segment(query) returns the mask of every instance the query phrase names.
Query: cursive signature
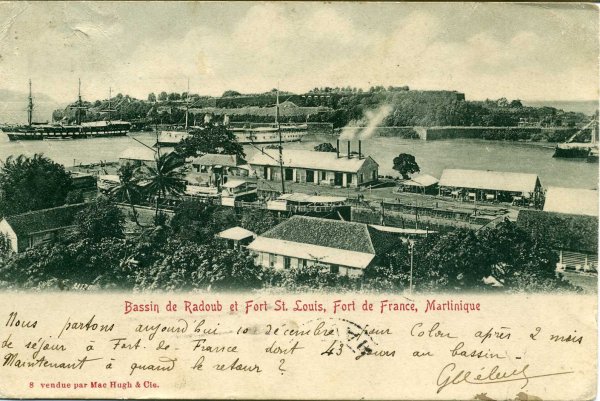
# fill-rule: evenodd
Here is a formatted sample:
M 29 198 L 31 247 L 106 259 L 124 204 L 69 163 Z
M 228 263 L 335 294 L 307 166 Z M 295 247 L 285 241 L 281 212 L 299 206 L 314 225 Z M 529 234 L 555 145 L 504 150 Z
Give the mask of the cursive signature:
M 559 372 L 539 375 L 528 375 L 527 370 L 531 367 L 527 364 L 520 369 L 504 370 L 498 365 L 493 366 L 491 369 L 483 368 L 481 372 L 473 372 L 469 370 L 457 369 L 456 363 L 449 363 L 442 368 L 437 378 L 438 394 L 445 388 L 450 385 L 454 385 L 462 383 L 473 384 L 492 384 L 515 381 L 525 381 L 521 388 L 525 388 L 531 379 L 573 373 L 572 371 Z

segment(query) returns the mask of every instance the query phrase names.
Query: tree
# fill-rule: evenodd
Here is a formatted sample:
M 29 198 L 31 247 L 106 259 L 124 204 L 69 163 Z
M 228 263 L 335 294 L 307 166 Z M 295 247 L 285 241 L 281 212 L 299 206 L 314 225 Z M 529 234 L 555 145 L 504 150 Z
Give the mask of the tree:
M 155 160 L 156 166 L 145 166 L 147 171 L 146 180 L 149 182 L 143 187 L 148 193 L 156 197 L 156 202 L 155 217 L 158 217 L 160 202 L 167 195 L 181 195 L 185 190 L 186 185 L 184 179 L 183 167 L 185 166 L 185 160 L 176 153 L 171 151 L 171 153 L 156 154 Z
M 181 99 L 181 95 L 178 93 L 172 92 L 168 94 L 168 100 L 171 101 L 176 101 Z
M 111 196 L 112 196 L 119 201 L 124 201 L 128 202 L 132 210 L 132 217 L 137 226 L 141 226 L 138 219 L 138 214 L 135 208 L 135 202 L 140 198 L 140 189 L 138 181 L 138 177 L 136 177 L 136 168 L 131 164 L 127 163 L 119 167 L 118 172 L 119 180 L 119 184 L 113 187 L 110 192 Z
M 274 213 L 268 210 L 260 209 L 246 208 L 248 209 L 242 209 L 240 225 L 244 228 L 257 234 L 261 234 L 272 228 L 279 223 Z
M 235 135 L 223 126 L 219 125 L 208 124 L 202 129 L 192 131 L 189 136 L 180 141 L 176 148 L 177 153 L 186 158 L 208 153 L 215 153 L 235 155 L 242 159 L 246 156 L 243 147 L 237 140 Z
M 320 152 L 336 152 L 336 148 L 330 143 L 322 143 L 314 147 L 314 150 Z
M 0 214 L 5 216 L 22 213 L 29 211 L 54 207 L 63 205 L 72 186 L 72 180 L 69 173 L 59 164 L 40 154 L 35 154 L 32 158 L 22 155 L 15 157 L 9 156 L 0 169 Z
M 403 179 L 409 179 L 411 174 L 420 172 L 420 169 L 416 161 L 414 156 L 406 153 L 402 153 L 393 159 L 393 169 L 397 171 L 402 175 Z
M 164 91 L 163 91 L 159 94 L 158 99 L 159 101 L 163 101 L 163 102 L 168 100 L 168 94 Z
M 241 93 L 233 90 L 226 90 L 222 95 L 222 97 L 230 97 L 241 96 Z
M 123 229 L 124 219 L 120 209 L 107 198 L 100 197 L 86 205 L 86 208 L 75 215 L 76 237 L 80 239 L 88 239 L 92 241 L 97 242 L 105 238 L 123 238 Z
M 149 94 L 147 100 L 148 102 L 155 103 L 157 100 L 156 96 L 153 92 Z

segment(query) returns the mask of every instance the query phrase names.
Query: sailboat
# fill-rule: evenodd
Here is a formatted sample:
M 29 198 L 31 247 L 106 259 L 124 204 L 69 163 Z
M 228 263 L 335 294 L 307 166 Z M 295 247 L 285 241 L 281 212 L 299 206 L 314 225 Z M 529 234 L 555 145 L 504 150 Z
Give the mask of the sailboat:
M 82 122 L 82 111 L 86 108 L 83 103 L 81 95 L 81 80 L 79 80 L 79 87 L 78 100 L 71 108 L 76 110 L 76 120 L 75 124 L 69 124 L 55 123 L 51 124 L 45 123 L 37 123 L 33 122 L 33 113 L 34 105 L 33 101 L 31 80 L 29 80 L 29 91 L 27 113 L 27 117 L 28 121 L 26 125 L 5 125 L 0 128 L 2 132 L 6 133 L 10 141 L 23 140 L 73 139 L 82 139 L 100 137 L 125 136 L 129 131 L 132 125 L 128 122 L 122 121 L 106 121 Z

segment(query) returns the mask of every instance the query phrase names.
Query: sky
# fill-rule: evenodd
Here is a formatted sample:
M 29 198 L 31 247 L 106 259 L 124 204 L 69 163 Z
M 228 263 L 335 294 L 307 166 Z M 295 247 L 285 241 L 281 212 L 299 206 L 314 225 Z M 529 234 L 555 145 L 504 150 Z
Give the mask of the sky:
M 427 90 L 455 90 L 466 94 L 467 99 L 580 100 L 598 99 L 598 8 L 592 5 L 564 4 L 408 3 L 270 3 L 72 2 L 40 3 L 0 2 L 0 88 L 26 92 L 28 78 L 33 80 L 34 92 L 45 94 L 59 101 L 70 101 L 77 95 L 77 79 L 82 78 L 82 95 L 89 100 L 108 97 L 108 89 L 140 98 L 151 92 L 186 92 L 188 79 L 191 92 L 203 95 L 219 95 L 228 89 L 244 93 L 263 92 L 275 87 L 299 93 L 317 87 L 392 85 Z

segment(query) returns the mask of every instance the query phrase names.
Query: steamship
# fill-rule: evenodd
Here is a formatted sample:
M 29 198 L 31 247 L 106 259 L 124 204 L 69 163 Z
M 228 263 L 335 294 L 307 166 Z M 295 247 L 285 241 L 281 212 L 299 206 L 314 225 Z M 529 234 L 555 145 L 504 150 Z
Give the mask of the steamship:
M 27 112 L 28 121 L 27 125 L 4 125 L 0 126 L 0 131 L 5 133 L 11 141 L 24 140 L 48 140 L 52 139 L 56 140 L 124 136 L 129 132 L 131 125 L 129 122 L 121 121 L 110 121 L 110 95 L 109 98 L 109 117 L 107 121 L 81 122 L 82 112 L 86 107 L 83 104 L 81 96 L 81 83 L 79 80 L 79 92 L 77 104 L 71 107 L 76 110 L 76 124 L 48 123 L 36 123 L 32 121 L 34 107 L 30 79 L 29 84 L 29 92 Z
M 227 126 L 227 130 L 235 135 L 237 142 L 241 144 L 272 144 L 282 142 L 298 142 L 307 134 L 308 128 L 308 124 L 285 124 L 279 123 L 279 95 L 277 95 L 277 102 L 275 106 L 275 122 L 269 125 L 244 127 L 234 127 L 230 126 L 228 116 L 224 117 L 223 125 Z M 204 129 L 201 127 L 188 127 L 188 107 L 186 107 L 186 122 L 184 130 L 174 131 L 162 131 L 158 137 L 157 146 L 174 147 L 182 140 L 188 137 L 190 129 Z M 208 114 L 205 118 L 205 123 L 211 122 Z

